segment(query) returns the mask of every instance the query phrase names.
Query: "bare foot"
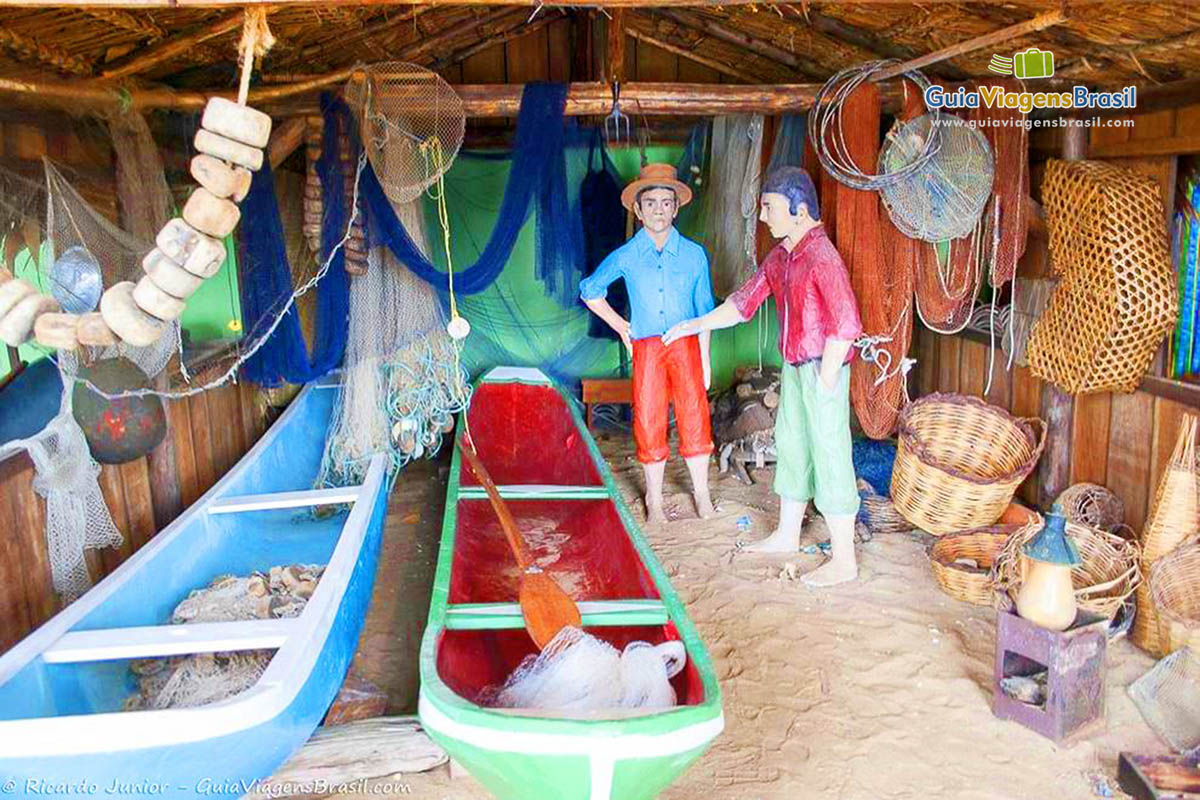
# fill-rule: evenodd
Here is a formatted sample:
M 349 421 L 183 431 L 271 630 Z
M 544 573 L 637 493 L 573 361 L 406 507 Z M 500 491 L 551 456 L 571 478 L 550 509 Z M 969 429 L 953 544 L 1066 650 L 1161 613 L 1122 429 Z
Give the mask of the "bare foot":
M 667 519 L 664 513 L 661 501 L 657 502 L 652 502 L 648 497 L 645 500 L 647 515 L 647 521 L 653 523 L 666 523 Z
M 831 558 L 819 567 L 800 578 L 807 585 L 814 588 L 824 588 L 855 580 L 858 575 L 857 563 L 853 560 Z
M 698 516 L 703 519 L 709 519 L 714 517 L 716 513 L 710 497 L 707 491 L 693 494 Z
M 796 553 L 799 549 L 799 532 L 790 532 L 777 529 L 767 538 L 745 546 L 743 552 L 762 554 L 779 554 Z

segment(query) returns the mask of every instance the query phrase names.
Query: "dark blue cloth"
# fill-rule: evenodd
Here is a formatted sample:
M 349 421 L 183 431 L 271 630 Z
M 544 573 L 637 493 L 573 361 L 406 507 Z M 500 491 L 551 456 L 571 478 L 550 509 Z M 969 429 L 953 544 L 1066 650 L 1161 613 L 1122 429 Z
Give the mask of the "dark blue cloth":
M 0 445 L 16 440 L 28 438 L 40 432 L 59 411 L 62 391 L 62 383 L 58 368 L 53 359 L 45 358 L 25 368 L 0 392 Z

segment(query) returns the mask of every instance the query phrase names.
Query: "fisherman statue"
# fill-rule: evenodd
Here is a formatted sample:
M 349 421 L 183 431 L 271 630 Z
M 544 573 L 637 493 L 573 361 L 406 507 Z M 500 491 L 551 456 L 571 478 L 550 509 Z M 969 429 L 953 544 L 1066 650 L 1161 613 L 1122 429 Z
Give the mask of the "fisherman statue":
M 803 518 L 810 499 L 826 520 L 831 536 L 831 556 L 823 565 L 802 577 L 809 586 L 829 586 L 856 579 L 858 571 L 854 550 L 854 530 L 859 501 L 851 454 L 849 388 L 852 345 L 863 329 L 845 264 L 824 229 L 811 177 L 802 168 L 784 167 L 771 171 L 762 187 L 760 219 L 780 243 L 769 253 L 753 276 L 714 311 L 676 324 L 662 337 L 664 346 L 749 320 L 770 294 L 774 296 L 778 311 L 782 359 L 781 392 L 775 427 L 777 459 L 773 490 L 780 496 L 780 523 L 770 536 L 745 548 L 750 553 L 793 553 L 798 551 Z
M 621 200 L 627 209 L 631 209 L 643 226 L 629 241 L 609 254 L 591 275 L 579 283 L 582 301 L 618 333 L 632 355 L 634 434 L 637 460 L 643 465 L 646 484 L 645 504 L 649 521 L 666 522 L 662 494 L 665 466 L 670 453 L 668 442 L 668 403 L 674 406 L 679 451 L 690 473 L 697 512 L 704 519 L 715 514 L 708 489 L 708 466 L 713 447 L 707 393 L 711 380 L 709 328 L 667 339 L 662 335 L 682 321 L 710 313 L 714 307 L 707 256 L 702 246 L 682 236 L 673 224 L 679 208 L 691 201 L 692 193 L 670 165 L 652 163 L 643 167 L 639 177 L 623 189 Z M 623 277 L 630 300 L 631 320 L 625 320 L 605 300 L 608 285 Z

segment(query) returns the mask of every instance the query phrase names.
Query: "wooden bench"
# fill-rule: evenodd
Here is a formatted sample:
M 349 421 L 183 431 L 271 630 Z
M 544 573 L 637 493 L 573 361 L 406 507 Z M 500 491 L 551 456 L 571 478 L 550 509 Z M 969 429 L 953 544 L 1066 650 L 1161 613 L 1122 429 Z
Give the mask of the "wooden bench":
M 582 399 L 586 409 L 586 422 L 590 431 L 593 423 L 593 406 L 598 403 L 619 404 L 632 404 L 633 397 L 632 382 L 629 378 L 613 378 L 591 379 L 581 379 Z

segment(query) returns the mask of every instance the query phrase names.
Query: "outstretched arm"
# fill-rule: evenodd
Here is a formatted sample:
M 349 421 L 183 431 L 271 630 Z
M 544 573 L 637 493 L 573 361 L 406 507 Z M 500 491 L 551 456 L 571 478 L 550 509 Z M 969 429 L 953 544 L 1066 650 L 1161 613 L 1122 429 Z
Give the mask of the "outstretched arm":
M 618 314 L 607 301 L 605 297 L 582 300 L 588 308 L 607 323 L 621 338 L 630 354 L 632 356 L 632 347 L 630 335 L 630 323 Z
M 661 339 L 666 346 L 678 339 L 718 329 L 730 327 L 744 321 L 743 317 L 735 304 L 731 300 L 727 300 L 719 306 L 705 315 L 678 323 L 665 333 Z

